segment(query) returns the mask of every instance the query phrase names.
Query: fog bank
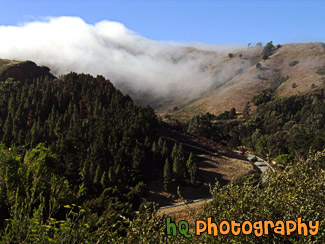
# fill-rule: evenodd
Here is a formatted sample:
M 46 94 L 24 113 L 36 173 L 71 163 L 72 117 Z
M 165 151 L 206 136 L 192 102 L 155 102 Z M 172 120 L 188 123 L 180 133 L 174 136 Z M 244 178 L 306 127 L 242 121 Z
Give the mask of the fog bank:
M 232 49 L 239 48 L 232 45 L 219 46 L 200 43 L 182 43 L 153 41 L 139 35 L 128 29 L 121 23 L 104 20 L 93 25 L 85 23 L 80 17 L 57 17 L 24 24 L 20 26 L 0 26 L 0 58 L 19 60 L 31 60 L 40 65 L 48 66 L 53 74 L 58 75 L 67 73 L 71 71 L 87 73 L 94 75 L 100 74 L 111 80 L 115 85 L 123 90 L 133 93 L 149 94 L 154 97 L 179 97 L 191 99 L 210 89 L 223 83 L 236 74 L 240 68 L 244 68 L 248 65 L 239 59 L 229 59 L 228 54 Z

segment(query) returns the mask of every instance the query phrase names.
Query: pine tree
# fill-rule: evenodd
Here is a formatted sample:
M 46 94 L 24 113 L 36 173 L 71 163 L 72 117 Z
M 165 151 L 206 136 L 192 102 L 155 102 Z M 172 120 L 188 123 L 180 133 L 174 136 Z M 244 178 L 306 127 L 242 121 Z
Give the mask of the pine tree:
M 178 148 L 176 143 L 175 143 L 172 150 L 171 157 L 173 160 L 174 160 L 177 154 L 177 152 Z
M 185 166 L 185 157 L 183 148 L 182 144 L 179 144 L 178 151 L 178 156 L 180 159 L 183 165 Z
M 93 180 L 95 176 L 96 172 L 96 168 L 94 163 L 92 162 L 91 161 L 89 168 L 89 172 L 90 180 Z M 88 163 L 89 163 L 89 161 L 85 161 Z
M 245 106 L 243 110 L 243 115 L 245 119 L 247 119 L 251 110 L 251 106 L 249 101 L 248 101 Z
M 163 179 L 164 189 L 166 191 L 168 191 L 170 188 L 171 183 L 172 179 L 172 171 L 171 166 L 168 159 L 166 159 L 164 169 Z
M 110 167 L 108 173 L 108 179 L 110 183 L 114 183 L 115 181 L 115 174 L 113 168 L 114 167 Z
M 95 184 L 99 184 L 102 177 L 103 173 L 102 169 L 101 164 L 98 164 L 96 171 L 95 176 L 93 180 L 94 185 Z
M 196 161 L 194 161 L 194 163 L 192 165 L 191 169 L 191 173 L 192 173 L 190 177 L 190 180 L 193 185 L 195 185 L 198 177 L 199 171 L 198 166 Z
M 109 181 L 107 171 L 103 171 L 105 172 L 103 173 L 101 178 L 100 183 L 102 186 L 104 190 L 108 185 L 108 179 Z
M 193 155 L 194 154 L 190 153 L 189 157 L 186 163 L 186 165 L 188 170 L 188 172 L 191 167 L 193 163 Z
M 8 113 L 8 115 L 5 122 L 3 129 L 3 136 L 2 141 L 5 141 L 3 142 L 9 146 L 10 144 L 11 146 L 12 136 L 12 120 L 11 113 Z
M 192 153 L 191 153 L 188 159 L 186 165 L 187 163 L 187 168 L 190 178 L 190 182 L 194 185 L 196 182 L 198 174 L 198 170 L 197 161 L 195 157 L 194 157 Z
M 181 181 L 185 179 L 186 177 L 187 171 L 186 173 L 185 158 L 183 150 L 182 145 L 181 143 L 177 148 L 177 145 L 175 143 L 172 154 L 173 162 L 173 173 L 176 179 L 176 180 Z
M 158 151 L 156 142 L 153 142 L 152 149 L 152 151 L 155 155 L 157 152 Z
M 159 149 L 162 149 L 163 143 L 162 139 L 163 138 L 159 137 L 158 144 Z
M 40 129 L 41 131 L 40 124 L 40 119 L 39 116 L 37 122 L 34 122 L 32 127 L 31 130 L 31 146 L 33 147 L 37 146 L 35 145 L 40 142 Z
M 166 145 L 166 141 L 164 141 L 162 147 L 161 151 L 161 155 L 163 158 L 167 158 L 168 154 L 168 149 Z
M 142 172 L 143 164 L 145 156 L 143 152 L 140 148 L 136 145 L 133 152 L 133 158 L 131 176 L 133 181 L 136 182 L 137 182 L 143 178 Z

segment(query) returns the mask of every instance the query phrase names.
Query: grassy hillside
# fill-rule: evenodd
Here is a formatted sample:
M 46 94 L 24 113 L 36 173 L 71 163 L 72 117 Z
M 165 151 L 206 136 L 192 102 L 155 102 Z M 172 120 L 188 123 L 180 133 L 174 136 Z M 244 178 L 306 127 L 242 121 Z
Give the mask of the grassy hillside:
M 176 111 L 168 111 L 179 119 L 187 119 L 199 113 L 203 113 L 208 112 L 216 114 L 235 107 L 237 111 L 242 111 L 247 101 L 250 101 L 256 95 L 267 89 L 271 89 L 275 96 L 288 96 L 301 93 L 307 93 L 319 90 L 325 87 L 325 80 L 324 76 L 325 64 L 325 45 L 322 43 L 301 43 L 297 44 L 287 44 L 280 47 L 275 46 L 270 56 L 264 61 L 262 57 L 263 48 L 258 49 L 254 48 L 254 55 L 251 54 L 250 48 L 246 50 L 240 50 L 232 55 L 234 57 L 228 59 L 250 60 L 250 67 L 244 69 L 227 82 L 206 94 L 199 99 L 191 103 L 183 105 L 179 105 L 180 109 Z M 240 59 L 239 54 L 242 54 Z
M 53 79 L 47 67 L 39 67 L 31 61 L 21 62 L 1 60 L 0 74 L 0 185 L 0 243 L 211 243 L 244 243 L 285 243 L 324 243 L 324 192 L 324 167 L 325 157 L 324 144 L 325 98 L 323 88 L 324 65 L 322 64 L 324 48 L 321 44 L 295 44 L 275 47 L 266 53 L 263 48 L 240 50 L 224 57 L 225 62 L 243 62 L 250 65 L 237 71 L 227 82 L 214 88 L 200 99 L 177 111 L 176 115 L 189 116 L 192 112 L 209 111 L 216 112 L 235 107 L 239 110 L 253 96 L 265 90 L 272 94 L 261 94 L 255 112 L 239 118 L 234 108 L 218 116 L 210 114 L 195 117 L 186 124 L 179 123 L 167 124 L 157 119 L 152 108 L 136 106 L 130 97 L 122 93 L 103 77 L 72 73 Z M 242 225 L 247 221 L 254 223 L 265 220 L 285 221 L 303 218 L 303 222 L 318 221 L 317 234 L 302 235 L 297 232 L 284 236 L 275 228 L 261 236 L 244 233 L 213 236 L 204 233 L 195 237 L 193 225 L 197 219 L 206 220 L 210 215 L 217 224 L 222 220 L 234 220 Z M 167 234 L 165 216 L 155 211 L 155 205 L 152 201 L 169 203 L 179 201 L 175 196 L 179 193 L 184 199 L 202 198 L 210 192 L 212 199 L 198 211 L 184 206 L 188 211 L 188 216 L 177 216 L 189 220 L 191 240 L 180 234 L 173 236 Z M 264 158 L 275 158 L 277 170 L 264 175 L 254 174 L 254 167 L 230 149 L 231 145 L 245 150 L 249 148 Z M 212 73 L 221 67 L 212 65 L 205 67 Z M 282 97 L 297 93 L 308 93 L 315 90 L 313 94 Z

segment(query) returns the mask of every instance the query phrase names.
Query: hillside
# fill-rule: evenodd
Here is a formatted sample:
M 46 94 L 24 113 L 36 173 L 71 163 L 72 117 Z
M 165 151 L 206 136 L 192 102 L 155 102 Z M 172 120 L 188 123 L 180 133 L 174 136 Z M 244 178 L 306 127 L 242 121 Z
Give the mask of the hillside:
M 161 62 L 155 63 L 155 68 L 142 70 L 138 73 L 121 77 L 105 72 L 101 73 L 112 79 L 112 83 L 123 92 L 129 94 L 137 105 L 151 105 L 158 114 L 170 114 L 175 118 L 183 120 L 188 119 L 197 114 L 209 112 L 216 114 L 235 107 L 237 111 L 241 112 L 247 101 L 251 101 L 252 97 L 270 88 L 275 96 L 288 96 L 300 93 L 308 93 L 325 87 L 323 75 L 325 67 L 325 45 L 321 43 L 297 43 L 279 46 L 275 44 L 268 58 L 263 61 L 263 51 L 265 47 L 255 47 L 220 50 L 207 50 L 190 47 L 179 47 L 166 51 Z M 4 81 L 10 76 L 17 80 L 32 79 L 42 76 L 54 77 L 49 73 L 49 69 L 43 66 L 39 67 L 30 61 L 11 61 L 0 58 L 0 80 Z M 69 64 L 65 65 L 50 62 L 46 63 L 34 60 L 39 64 L 46 64 L 58 76 L 62 74 L 57 72 L 60 67 L 70 67 Z M 131 57 L 141 63 L 141 56 L 136 53 Z M 107 62 L 104 70 L 111 68 L 116 64 L 111 62 Z M 75 71 L 87 72 L 87 69 L 79 69 Z M 142 82 L 145 78 L 151 81 Z M 98 63 L 95 67 L 103 65 Z
M 255 49 L 255 56 L 250 55 L 250 47 L 246 50 L 240 50 L 233 54 L 232 58 L 228 57 L 224 59 L 240 59 L 244 62 L 250 59 L 250 67 L 244 69 L 222 85 L 205 94 L 200 98 L 190 103 L 181 105 L 179 110 L 175 112 L 169 109 L 168 113 L 172 113 L 174 117 L 181 119 L 189 118 L 195 114 L 208 112 L 216 114 L 235 107 L 238 112 L 242 111 L 247 101 L 251 101 L 252 97 L 268 89 L 272 89 L 275 96 L 288 96 L 301 93 L 307 93 L 318 90 L 325 87 L 325 82 L 321 72 L 325 67 L 325 47 L 323 43 L 301 43 L 297 44 L 289 44 L 283 45 L 279 48 L 275 47 L 271 56 L 266 60 L 262 59 L 263 48 Z M 255 67 L 258 62 L 262 65 L 260 68 Z M 242 54 L 241 59 L 238 54 Z
M 71 73 L 55 78 L 46 67 L 39 67 L 31 61 L 22 62 L 1 60 L 0 85 L 0 198 L 0 237 L 1 243 L 42 243 L 73 243 L 82 240 L 91 243 L 164 243 L 173 238 L 173 243 L 190 243 L 180 235 L 173 237 L 166 236 L 165 217 L 153 210 L 156 202 L 161 206 L 180 202 L 179 194 L 190 202 L 198 198 L 213 197 L 204 205 L 195 203 L 193 207 L 182 206 L 188 214 L 176 217 L 193 221 L 213 216 L 218 220 L 257 221 L 265 218 L 272 220 L 291 220 L 297 217 L 320 222 L 319 234 L 306 237 L 308 243 L 317 243 L 324 238 L 324 193 L 318 189 L 324 189 L 325 102 L 324 91 L 316 91 L 322 87 L 321 80 L 324 70 L 320 63 L 324 55 L 319 55 L 318 44 L 313 44 L 319 61 L 305 64 L 303 59 L 289 58 L 293 46 L 275 47 L 267 60 L 260 62 L 263 48 L 239 50 L 225 57 L 224 61 L 234 63 L 243 62 L 244 66 L 228 77 L 232 77 L 224 84 L 217 82 L 211 92 L 191 104 L 187 109 L 208 97 L 218 100 L 231 92 L 246 102 L 246 93 L 253 95 L 267 89 L 276 96 L 290 96 L 289 91 L 304 93 L 315 90 L 313 94 L 274 99 L 260 103 L 255 112 L 239 118 L 233 110 L 219 117 L 207 114 L 191 119 L 188 124 L 175 122 L 168 124 L 158 119 L 151 107 L 137 106 L 128 95 L 124 94 L 102 76 Z M 261 178 L 252 164 L 230 149 L 238 146 L 244 151 L 250 148 L 264 158 L 276 158 L 277 172 Z M 285 238 L 275 232 L 256 240 L 255 236 L 229 236 L 240 243 L 244 237 L 248 240 L 283 243 Z M 203 235 L 192 238 L 191 243 L 224 243 L 224 236 L 214 237 Z M 220 66 L 207 63 L 206 72 L 221 71 Z M 299 243 L 300 236 L 294 233 L 288 243 Z M 229 97 L 228 103 L 233 106 L 241 100 Z M 320 82 L 307 83 L 314 73 Z M 300 50 L 307 57 L 312 52 L 304 47 Z M 280 64 L 280 55 L 287 57 Z M 280 54 L 287 49 L 288 54 Z M 168 215 L 175 214 L 167 210 Z
M 34 62 L 30 61 L 16 61 L 4 59 L 0 59 L 0 81 L 4 81 L 8 79 L 10 77 L 16 79 L 14 80 L 23 81 L 28 80 L 32 81 L 34 79 L 42 77 L 47 77 L 51 79 L 52 79 L 56 78 L 50 72 L 50 68 L 43 66 L 37 66 Z
M 171 205 L 183 201 L 179 197 L 177 191 L 178 186 L 181 194 L 184 199 L 191 200 L 206 198 L 211 196 L 210 189 L 210 185 L 214 185 L 217 180 L 221 185 L 225 185 L 241 177 L 255 173 L 259 173 L 258 169 L 255 168 L 253 164 L 249 162 L 243 157 L 228 148 L 210 140 L 208 140 L 202 137 L 196 137 L 187 133 L 178 131 L 167 126 L 163 125 L 160 129 L 159 136 L 169 144 L 173 145 L 176 143 L 182 145 L 185 152 L 189 154 L 192 153 L 196 158 L 198 162 L 199 173 L 202 183 L 198 185 L 187 185 L 174 181 L 171 185 L 169 191 L 164 191 L 162 183 L 163 179 L 163 175 L 157 175 L 155 180 L 148 184 L 149 192 L 147 199 L 159 203 L 159 206 Z
M 226 148 L 208 145 L 187 135 L 165 129 L 163 124 L 159 122 L 152 108 L 135 105 L 130 97 L 114 87 L 110 81 L 99 75 L 95 77 L 85 74 L 70 73 L 55 79 L 46 67 L 39 67 L 31 61 L 22 62 L 3 60 L 1 70 L 0 97 L 0 211 L 3 217 L 0 221 L 0 238 L 6 239 L 6 243 L 19 243 L 27 234 L 29 221 L 53 224 L 36 218 L 28 213 L 38 211 L 43 212 L 41 219 L 64 221 L 67 214 L 66 206 L 78 206 L 85 214 L 83 220 L 94 230 L 106 229 L 111 226 L 111 233 L 124 226 L 118 222 L 121 215 L 131 219 L 135 217 L 135 212 L 145 206 L 147 201 L 154 202 L 165 205 L 179 201 L 176 190 L 179 185 L 182 195 L 188 199 L 193 199 L 211 196 L 209 184 L 213 185 L 217 179 L 222 185 L 242 176 L 255 172 L 251 164 Z M 3 226 L 7 226 L 4 219 L 14 218 L 12 210 L 19 205 L 26 221 L 18 237 L 5 233 Z M 24 204 L 29 204 L 25 213 Z M 15 225 L 7 228 L 15 229 Z

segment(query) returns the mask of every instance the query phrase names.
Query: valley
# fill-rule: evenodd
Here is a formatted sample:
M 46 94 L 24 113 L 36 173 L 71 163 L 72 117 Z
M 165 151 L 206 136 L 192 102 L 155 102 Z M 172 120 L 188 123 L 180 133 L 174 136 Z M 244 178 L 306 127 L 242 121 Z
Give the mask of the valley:
M 217 80 L 209 90 L 187 97 L 168 96 L 164 99 L 139 92 L 134 96 L 123 93 L 111 81 L 100 75 L 94 76 L 72 72 L 56 77 L 48 68 L 29 61 L 0 60 L 0 167 L 0 210 L 7 219 L 13 219 L 8 223 L 0 219 L 0 225 L 12 230 L 17 228 L 14 223 L 24 223 L 26 228 L 21 228 L 18 237 L 0 231 L 1 236 L 10 240 L 26 237 L 31 222 L 36 223 L 31 240 L 42 234 L 44 225 L 54 233 L 44 237 L 61 235 L 64 230 L 56 227 L 58 223 L 68 223 L 73 215 L 83 217 L 67 227 L 68 232 L 78 232 L 78 238 L 114 240 L 121 238 L 147 238 L 145 234 L 134 234 L 143 229 L 158 228 L 150 238 L 156 238 L 158 233 L 164 233 L 164 217 L 169 216 L 192 222 L 212 215 L 219 219 L 261 219 L 267 214 L 270 219 L 278 219 L 289 213 L 289 217 L 294 215 L 313 216 L 313 220 L 324 221 L 324 203 L 321 189 L 324 185 L 325 103 L 324 86 L 324 45 L 320 43 L 273 45 L 269 43 L 268 57 L 264 59 L 266 47 L 255 47 L 234 51 L 218 60 L 218 65 L 213 64 L 213 52 L 208 52 L 209 58 L 201 68 L 218 80 L 224 68 L 241 67 L 238 71 L 230 70 L 223 81 Z M 183 49 L 181 56 L 202 54 L 200 50 Z M 270 165 L 260 158 L 276 162 L 273 170 L 268 170 L 267 175 L 260 176 Z M 21 215 L 15 215 L 12 209 L 20 209 Z M 279 238 L 265 236 L 266 240 Z M 317 206 L 311 209 L 300 206 Z M 39 215 L 30 214 L 31 209 Z

